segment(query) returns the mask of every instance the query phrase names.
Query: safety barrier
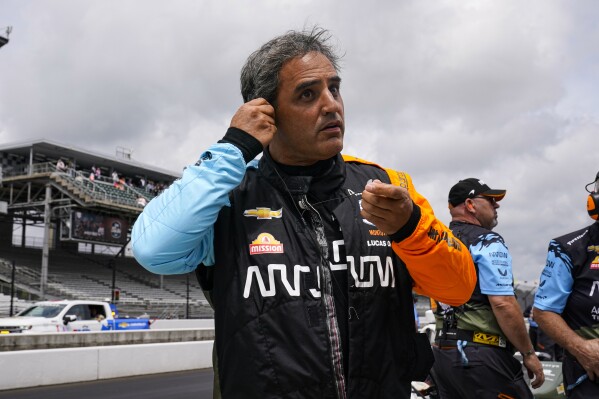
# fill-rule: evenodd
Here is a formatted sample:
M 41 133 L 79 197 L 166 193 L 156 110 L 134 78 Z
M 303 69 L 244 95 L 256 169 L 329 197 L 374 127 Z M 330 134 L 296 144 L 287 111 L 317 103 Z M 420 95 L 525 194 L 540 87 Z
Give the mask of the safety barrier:
M 131 376 L 207 368 L 212 366 L 211 356 L 213 341 L 195 341 L 189 342 L 77 348 L 38 350 L 30 350 L 0 353 L 0 363 L 1 377 L 0 390 L 79 382 Z
M 180 371 L 212 367 L 212 351 L 214 332 L 213 328 L 179 328 L 177 329 L 158 329 L 134 331 L 116 331 L 48 334 L 12 334 L 0 336 L 0 390 L 79 382 L 139 375 Z M 162 327 L 169 327 L 169 322 Z

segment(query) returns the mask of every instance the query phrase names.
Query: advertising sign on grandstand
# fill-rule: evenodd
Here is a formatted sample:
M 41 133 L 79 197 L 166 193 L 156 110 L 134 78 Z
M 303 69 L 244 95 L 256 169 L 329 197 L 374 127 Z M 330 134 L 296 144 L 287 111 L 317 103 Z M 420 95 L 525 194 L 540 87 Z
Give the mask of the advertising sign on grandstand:
M 119 218 L 106 216 L 89 212 L 81 211 L 74 211 L 71 216 L 71 228 L 68 235 L 63 233 L 62 237 L 74 240 L 103 243 L 124 244 L 127 242 L 128 224 L 126 220 Z

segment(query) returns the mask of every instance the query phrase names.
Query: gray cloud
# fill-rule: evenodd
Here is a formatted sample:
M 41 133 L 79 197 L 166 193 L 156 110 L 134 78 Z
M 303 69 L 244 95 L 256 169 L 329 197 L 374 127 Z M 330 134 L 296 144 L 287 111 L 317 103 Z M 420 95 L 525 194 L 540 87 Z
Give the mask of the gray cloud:
M 526 7 L 514 0 L 498 2 L 462 1 L 430 2 L 408 1 L 348 2 L 320 1 L 130 1 L 32 1 L 4 0 L 0 26 L 13 25 L 12 41 L 0 51 L 0 141 L 7 142 L 43 137 L 111 154 L 118 145 L 131 148 L 135 159 L 176 171 L 195 160 L 202 150 L 222 136 L 240 102 L 238 75 L 246 56 L 268 39 L 286 31 L 316 24 L 329 28 L 344 55 L 342 72 L 347 124 L 345 152 L 411 173 L 418 190 L 429 199 L 441 220 L 449 221 L 446 205 L 447 190 L 459 179 L 474 176 L 486 180 L 490 185 L 509 189 L 501 205 L 498 232 L 504 235 L 514 258 L 515 277 L 532 281 L 538 278 L 549 239 L 590 223 L 584 208 L 586 197 L 583 187 L 599 169 L 599 160 L 594 147 L 599 119 L 599 101 L 594 88 L 599 77 L 599 37 L 597 23 L 599 11 L 592 0 L 568 2 L 527 1 Z

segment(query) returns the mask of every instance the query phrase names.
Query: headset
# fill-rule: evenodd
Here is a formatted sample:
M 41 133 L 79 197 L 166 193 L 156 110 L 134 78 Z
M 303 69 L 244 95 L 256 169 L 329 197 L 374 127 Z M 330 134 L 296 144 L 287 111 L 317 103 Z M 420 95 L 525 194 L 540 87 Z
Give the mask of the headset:
M 599 220 L 599 171 L 594 182 L 589 183 L 584 187 L 589 194 L 587 200 L 587 211 L 590 217 L 595 220 Z M 593 190 L 589 190 L 589 186 L 594 185 Z

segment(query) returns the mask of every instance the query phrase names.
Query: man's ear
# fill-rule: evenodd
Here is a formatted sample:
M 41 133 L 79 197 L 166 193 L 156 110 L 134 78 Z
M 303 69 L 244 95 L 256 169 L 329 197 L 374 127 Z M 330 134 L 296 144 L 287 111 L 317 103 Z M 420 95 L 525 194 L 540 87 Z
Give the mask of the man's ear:
M 470 199 L 466 199 L 465 202 L 465 206 L 467 211 L 473 213 L 475 212 L 474 205 L 473 206 L 473 201 Z

